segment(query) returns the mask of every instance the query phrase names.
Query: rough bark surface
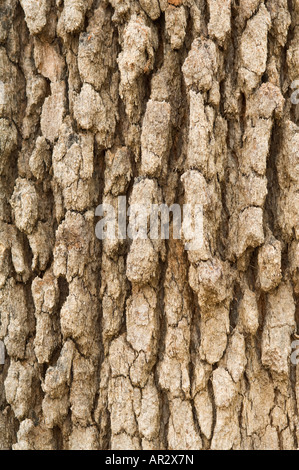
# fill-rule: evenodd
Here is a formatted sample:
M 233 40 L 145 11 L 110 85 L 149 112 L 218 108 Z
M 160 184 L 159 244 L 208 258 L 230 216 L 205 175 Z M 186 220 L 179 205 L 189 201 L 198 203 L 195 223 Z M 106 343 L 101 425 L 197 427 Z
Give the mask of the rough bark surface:
M 299 107 L 291 103 L 292 83 L 299 78 L 299 0 L 1 0 L 0 7 L 0 149 L 0 339 L 5 345 L 5 364 L 0 367 L 0 449 L 296 449 L 298 445 L 299 371 L 290 359 L 299 316 Z M 119 195 L 126 195 L 129 203 L 203 204 L 204 208 L 204 243 L 201 250 L 186 252 L 181 240 L 97 240 L 95 207 L 107 202 L 116 208 Z

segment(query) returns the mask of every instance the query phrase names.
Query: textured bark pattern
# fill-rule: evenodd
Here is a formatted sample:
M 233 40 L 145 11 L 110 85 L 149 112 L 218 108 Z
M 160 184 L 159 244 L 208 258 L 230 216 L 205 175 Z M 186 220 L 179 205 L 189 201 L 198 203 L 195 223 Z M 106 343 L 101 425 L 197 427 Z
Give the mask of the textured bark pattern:
M 0 77 L 4 99 L 0 102 L 0 315 L 0 339 L 5 343 L 6 361 L 0 368 L 0 449 L 296 449 L 299 437 L 298 418 L 299 374 L 289 358 L 296 328 L 299 292 L 299 108 L 291 103 L 292 82 L 299 78 L 299 0 L 0 0 Z M 119 195 L 126 195 L 129 203 L 203 204 L 204 208 L 204 243 L 201 250 L 185 252 L 183 240 L 97 240 L 95 233 L 97 204 L 108 203 L 116 208 Z

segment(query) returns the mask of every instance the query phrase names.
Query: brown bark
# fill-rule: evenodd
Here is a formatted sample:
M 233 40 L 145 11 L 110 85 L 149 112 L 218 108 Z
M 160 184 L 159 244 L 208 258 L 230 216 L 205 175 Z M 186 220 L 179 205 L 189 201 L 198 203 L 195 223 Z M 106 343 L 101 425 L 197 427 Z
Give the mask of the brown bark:
M 299 132 L 295 82 L 299 77 L 299 0 L 2 0 L 0 10 L 0 339 L 5 346 L 5 364 L 0 366 L 0 449 L 296 449 L 299 435 L 298 416 L 299 383 L 291 355 L 297 327 L 299 286 Z M 104 202 L 117 210 L 118 196 L 126 196 L 129 204 L 202 204 L 204 212 L 204 242 L 201 249 L 186 252 L 183 240 L 97 240 L 95 207 Z

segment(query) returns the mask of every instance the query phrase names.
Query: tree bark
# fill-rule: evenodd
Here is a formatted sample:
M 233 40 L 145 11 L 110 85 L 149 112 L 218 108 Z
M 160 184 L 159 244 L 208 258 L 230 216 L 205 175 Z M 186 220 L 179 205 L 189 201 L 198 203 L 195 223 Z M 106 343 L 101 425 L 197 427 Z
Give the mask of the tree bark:
M 5 348 L 5 362 L 0 367 L 0 449 L 194 449 L 298 449 L 298 412 L 299 388 L 296 347 L 299 289 L 299 135 L 296 81 L 299 77 L 299 0 L 2 0 L 0 7 L 0 339 Z M 203 206 L 203 246 L 187 252 L 184 239 L 161 240 L 120 238 L 100 240 L 96 237 L 97 205 L 108 204 L 118 211 L 119 196 L 127 196 L 127 207 L 137 204 L 199 204 Z

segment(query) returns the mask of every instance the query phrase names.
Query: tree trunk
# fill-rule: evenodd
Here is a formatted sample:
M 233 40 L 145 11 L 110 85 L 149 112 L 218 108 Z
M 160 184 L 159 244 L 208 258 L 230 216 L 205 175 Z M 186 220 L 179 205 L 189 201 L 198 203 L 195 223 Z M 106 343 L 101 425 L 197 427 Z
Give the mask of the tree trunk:
M 0 7 L 0 215 L 0 358 L 0 449 L 297 449 L 299 436 L 298 417 L 299 384 L 296 347 L 299 291 L 299 136 L 298 118 L 299 58 L 299 0 L 2 0 Z M 188 237 L 163 239 L 119 237 L 99 239 L 101 208 L 118 210 L 126 195 L 127 209 L 135 204 L 199 205 L 203 207 L 203 244 L 187 251 Z

